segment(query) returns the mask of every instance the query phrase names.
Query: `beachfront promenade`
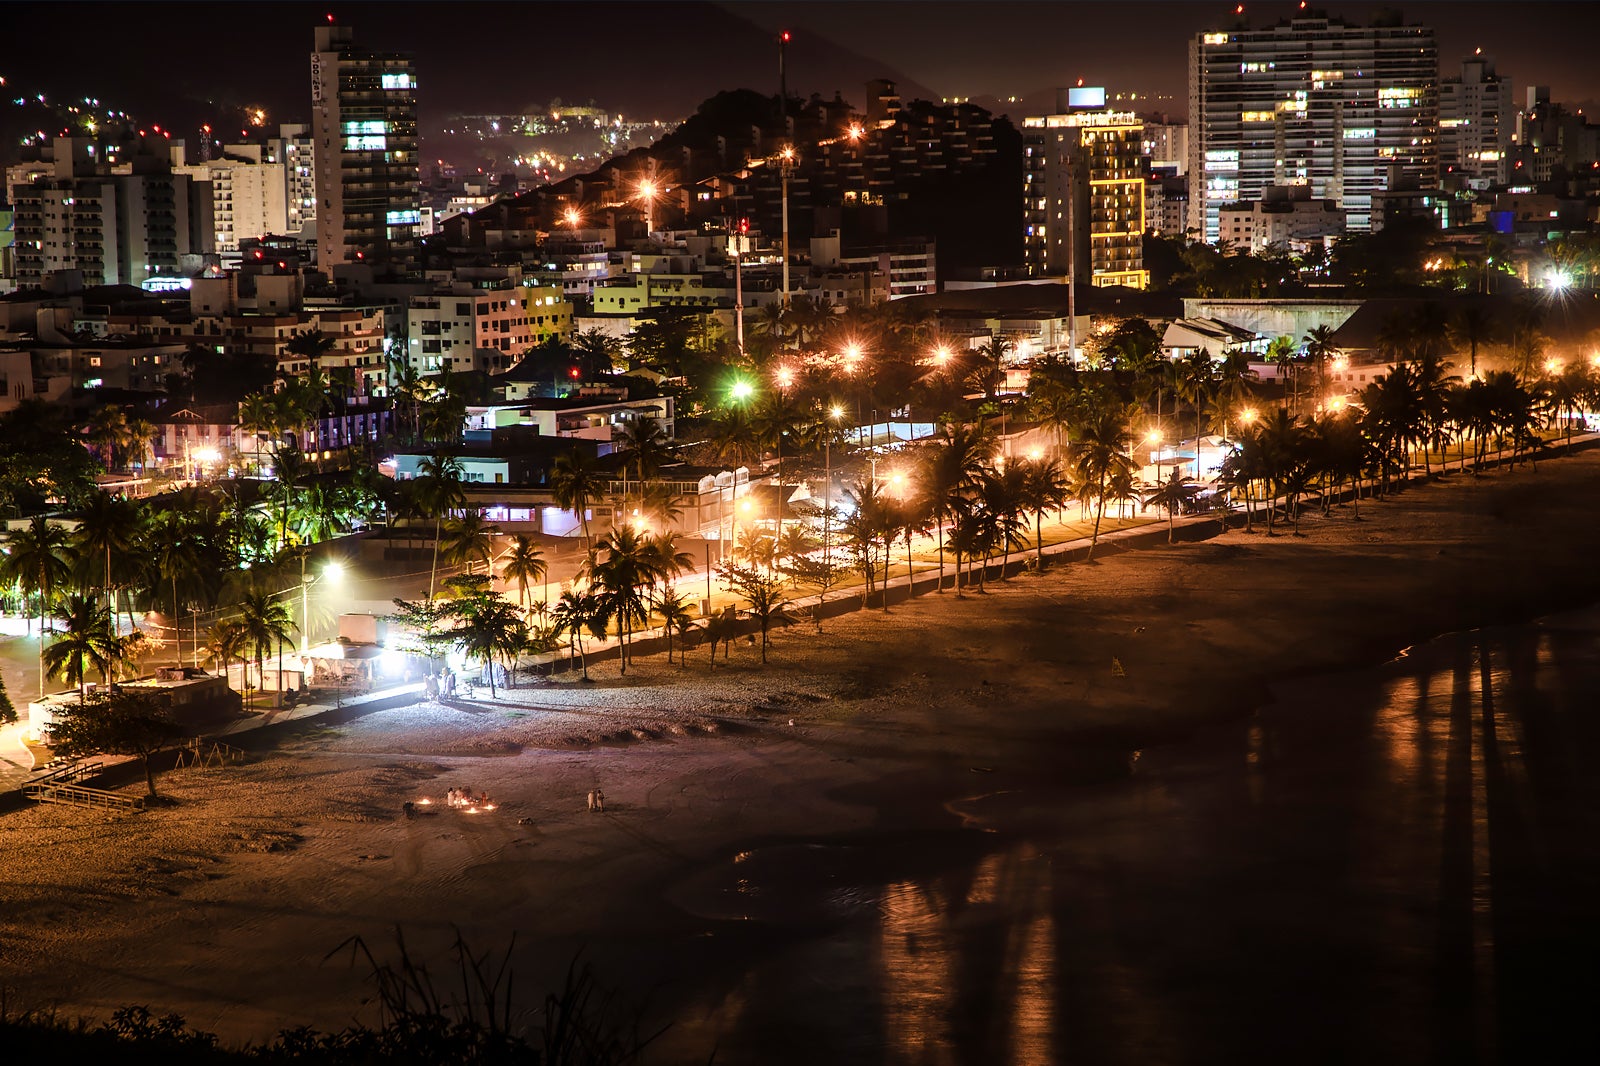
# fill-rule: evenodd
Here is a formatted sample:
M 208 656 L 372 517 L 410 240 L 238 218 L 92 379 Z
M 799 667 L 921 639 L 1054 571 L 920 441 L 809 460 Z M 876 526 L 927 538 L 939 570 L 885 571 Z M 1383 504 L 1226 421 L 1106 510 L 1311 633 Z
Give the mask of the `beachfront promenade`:
M 903 556 L 864 604 L 861 575 L 829 591 L 825 598 L 813 594 L 794 598 L 788 606 L 797 623 L 868 608 L 877 609 L 936 591 L 941 586 L 936 553 L 913 551 L 913 571 L 908 575 Z M 413 683 L 330 700 L 321 699 L 287 708 L 267 708 L 206 732 L 209 737 L 234 740 L 255 730 L 316 718 L 332 713 L 403 706 L 421 700 L 422 685 Z M 1102 555 L 1142 547 L 1165 546 L 1168 535 L 1168 522 L 1147 517 L 1123 522 L 1101 532 L 1095 552 Z M 28 752 L 19 739 L 26 722 L 0 728 L 0 793 L 14 791 L 35 775 Z M 1089 552 L 1090 538 L 1077 522 L 1046 525 L 1044 559 L 1057 565 L 1082 558 Z M 1174 524 L 1178 540 L 1201 539 L 1240 525 L 1243 507 L 1177 518 Z M 997 557 L 986 564 L 989 581 L 1033 565 L 1038 551 L 1031 547 L 1011 554 L 1006 565 Z M 566 650 L 522 657 L 523 668 L 549 672 L 578 668 Z M 634 633 L 631 646 L 634 654 L 658 654 L 667 647 L 659 626 Z M 591 666 L 618 657 L 620 645 L 616 636 L 601 641 L 585 640 L 585 656 Z M 1587 449 L 1600 440 L 1600 434 L 1590 433 L 1549 442 L 1544 458 L 1554 458 L 1569 450 Z M 737 604 L 735 596 L 713 589 L 712 610 Z M 1408 480 L 1416 483 L 1442 474 L 1437 466 L 1426 472 L 1419 465 L 1410 472 Z M 945 565 L 942 588 L 952 589 L 957 581 L 954 565 Z M 1510 453 L 1493 453 L 1485 461 L 1486 468 L 1509 463 Z M 1265 502 L 1256 503 L 1256 531 L 1265 532 Z M 1321 498 L 1314 493 L 1300 502 L 1303 510 L 1320 508 Z M 1354 493 L 1347 488 L 1333 495 L 1335 503 L 1347 502 Z M 701 579 L 691 575 L 678 581 L 684 592 Z M 746 621 L 740 635 L 757 633 L 753 622 Z M 1474 476 L 1455 467 L 1447 471 L 1450 477 Z M 1282 511 L 1287 502 L 1280 498 L 1271 504 Z M 1371 498 L 1372 486 L 1363 487 L 1363 500 Z M 1288 531 L 1288 518 L 1280 516 L 1280 528 Z M 480 689 L 475 698 L 482 700 L 488 693 Z M 749 658 L 754 650 L 744 650 L 740 657 Z M 674 649 L 682 651 L 682 643 L 674 639 Z M 976 577 L 969 569 L 967 581 Z

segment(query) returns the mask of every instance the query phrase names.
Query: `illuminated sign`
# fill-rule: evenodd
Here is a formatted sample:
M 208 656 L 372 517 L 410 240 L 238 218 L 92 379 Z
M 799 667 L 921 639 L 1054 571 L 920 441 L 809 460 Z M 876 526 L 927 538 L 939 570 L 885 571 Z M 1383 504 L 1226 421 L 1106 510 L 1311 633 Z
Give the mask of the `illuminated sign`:
M 1101 87 L 1077 87 L 1068 89 L 1068 102 L 1070 108 L 1104 108 L 1106 98 L 1105 89 Z

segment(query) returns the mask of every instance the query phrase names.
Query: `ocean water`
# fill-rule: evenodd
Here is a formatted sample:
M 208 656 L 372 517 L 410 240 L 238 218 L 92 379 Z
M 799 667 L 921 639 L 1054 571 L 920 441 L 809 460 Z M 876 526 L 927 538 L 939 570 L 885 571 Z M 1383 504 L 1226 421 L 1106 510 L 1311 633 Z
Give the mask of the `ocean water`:
M 1600 608 L 1517 626 L 1447 635 L 1379 667 L 1288 683 L 1251 718 L 1139 753 L 1129 776 L 1090 783 L 1008 774 L 1002 765 L 947 804 L 966 827 L 937 833 L 749 849 L 690 876 L 667 891 L 676 906 L 715 923 L 705 943 L 684 948 L 691 976 L 673 1004 L 674 1025 L 659 1050 L 729 1063 L 1600 1062 L 1600 1029 L 1591 1019 L 1600 984 Z

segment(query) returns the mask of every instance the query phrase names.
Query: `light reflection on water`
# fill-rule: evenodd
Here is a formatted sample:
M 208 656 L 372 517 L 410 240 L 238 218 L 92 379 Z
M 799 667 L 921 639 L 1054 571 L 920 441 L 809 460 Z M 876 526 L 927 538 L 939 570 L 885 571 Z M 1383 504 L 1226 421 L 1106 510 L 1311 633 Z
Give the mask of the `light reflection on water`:
M 1446 637 L 1371 671 L 1296 682 L 1253 718 L 1144 755 L 1132 778 L 1089 785 L 995 775 L 996 791 L 947 804 L 969 828 L 926 839 L 758 848 L 675 889 L 675 902 L 706 918 L 731 918 L 730 896 L 753 920 L 784 928 L 777 945 L 699 1002 L 675 1037 L 685 1047 L 717 1045 L 719 1063 L 1169 1062 L 1337 1060 L 1443 1062 L 1564 1056 L 1575 1038 L 1600 986 L 1590 961 L 1600 943 L 1590 905 L 1600 881 L 1595 692 L 1600 691 L 1600 615 L 1590 611 L 1524 627 Z M 804 1039 L 774 1042 L 776 1032 L 804 1033 Z M 736 892 L 722 880 L 737 867 Z

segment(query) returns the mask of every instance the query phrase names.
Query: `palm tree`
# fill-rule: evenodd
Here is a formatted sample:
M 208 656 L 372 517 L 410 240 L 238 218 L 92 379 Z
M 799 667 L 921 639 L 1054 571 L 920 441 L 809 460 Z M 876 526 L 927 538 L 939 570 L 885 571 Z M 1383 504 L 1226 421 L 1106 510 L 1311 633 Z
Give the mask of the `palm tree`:
M 92 597 L 75 594 L 68 597 L 56 616 L 62 624 L 56 640 L 44 651 L 44 665 L 50 674 L 78 687 L 81 700 L 84 696 L 86 676 L 91 669 L 97 670 L 107 682 L 114 665 L 120 658 L 119 642 L 112 628 L 108 611 Z
M 310 484 L 292 501 L 293 511 L 291 521 L 297 536 L 302 543 L 317 543 L 333 539 L 343 531 L 349 523 L 351 508 L 348 491 L 342 486 L 315 482 Z
M 652 606 L 653 612 L 661 617 L 667 641 L 667 653 L 669 666 L 672 661 L 674 628 L 682 635 L 692 624 L 692 615 L 688 599 L 671 586 L 666 586 L 659 590 L 653 599 Z
M 787 600 L 783 593 L 781 578 L 760 569 L 732 565 L 723 569 L 723 575 L 731 590 L 745 599 L 753 618 L 757 620 L 761 635 L 761 662 L 766 664 L 770 629 L 773 624 L 787 621 Z
M 1166 509 L 1169 520 L 1169 545 L 1175 542 L 1175 515 L 1199 490 L 1199 486 L 1179 469 L 1174 468 L 1167 479 L 1143 497 L 1143 506 L 1156 506 Z
M 7 551 L 0 559 L 0 572 L 7 580 L 20 586 L 24 594 L 37 596 L 39 613 L 39 696 L 44 697 L 44 632 L 46 615 L 57 593 L 70 580 L 74 558 L 69 536 L 65 528 L 50 523 L 43 516 L 35 516 L 27 526 L 12 530 L 7 537 Z
M 443 519 L 446 515 L 465 506 L 466 500 L 462 485 L 462 467 L 453 456 L 437 453 L 423 458 L 418 467 L 418 475 L 415 481 L 415 499 L 425 516 L 432 516 L 435 520 L 433 557 L 430 572 L 429 599 L 434 598 Z
M 642 590 L 668 577 L 676 561 L 669 554 L 665 559 L 653 536 L 638 533 L 632 526 L 624 525 L 614 529 L 596 545 L 593 577 L 601 592 L 608 614 L 617 619 L 620 648 L 621 672 L 625 674 L 630 657 L 629 648 L 634 625 L 647 621 L 649 612 Z
M 275 645 L 280 649 L 278 688 L 280 705 L 282 696 L 282 672 L 281 649 L 286 643 L 291 649 L 295 646 L 289 635 L 294 627 L 288 607 L 260 585 L 245 589 L 238 604 L 240 615 L 238 620 L 244 635 L 246 646 L 255 652 L 258 683 L 264 686 L 264 660 Z
M 1474 300 L 1460 308 L 1450 326 L 1452 336 L 1458 344 L 1466 344 L 1470 352 L 1470 378 L 1477 378 L 1477 358 L 1480 345 L 1492 339 L 1496 325 L 1494 317 L 1487 306 Z
M 1122 471 L 1131 469 L 1132 461 L 1130 453 L 1132 437 L 1122 411 L 1107 407 L 1091 414 L 1079 429 L 1078 440 L 1074 447 L 1073 461 L 1076 473 L 1085 484 L 1094 488 L 1096 500 L 1094 523 L 1089 550 L 1084 561 L 1091 561 L 1096 547 L 1110 481 Z M 1196 453 L 1198 457 L 1198 433 Z
M 290 511 L 294 508 L 300 483 L 308 473 L 303 451 L 299 448 L 280 445 L 272 449 L 275 483 L 273 491 L 278 497 L 280 509 L 278 548 L 281 552 L 288 544 Z
M 128 422 L 125 411 L 119 406 L 107 405 L 98 408 L 92 413 L 84 430 L 84 439 L 99 450 L 108 473 L 114 470 L 121 446 L 126 437 Z
M 585 452 L 575 449 L 556 458 L 551 471 L 551 491 L 557 505 L 572 512 L 580 520 L 585 547 L 590 547 L 588 513 L 595 501 L 603 497 L 605 490 L 604 480 L 601 472 Z
M 1034 514 L 1037 565 L 1042 570 L 1044 566 L 1042 531 L 1042 517 L 1045 510 L 1062 510 L 1068 501 L 1067 481 L 1058 459 L 1043 457 L 1017 464 L 1023 472 L 1018 501 L 1023 510 Z
M 985 472 L 980 487 L 981 510 L 991 543 L 1002 551 L 1003 557 L 1000 579 L 1005 580 L 1010 551 L 1025 544 L 1023 515 L 1026 509 L 1025 492 L 1027 473 L 1023 465 L 1014 462 Z
M 115 591 L 120 583 L 114 579 L 114 556 L 117 574 L 125 573 L 129 557 L 135 550 L 142 522 L 142 515 L 138 504 L 127 498 L 100 492 L 94 495 L 81 513 L 74 539 L 75 552 L 82 567 L 95 570 L 95 580 L 83 582 L 88 585 L 97 585 L 106 595 L 109 608 L 115 612 Z
M 452 634 L 456 642 L 466 653 L 484 660 L 487 669 L 491 699 L 496 697 L 494 665 L 497 656 L 503 655 L 511 661 L 525 640 L 525 630 L 515 609 L 498 594 L 484 587 L 456 601 L 452 612 L 459 622 Z
M 443 526 L 443 542 L 441 550 L 449 564 L 457 566 L 465 565 L 467 574 L 474 573 L 476 563 L 482 562 L 492 578 L 493 538 L 499 534 L 498 527 L 488 522 L 478 512 L 468 511 L 460 516 L 446 521 Z
M 165 581 L 170 595 L 171 612 L 170 624 L 177 628 L 181 607 L 179 589 L 180 583 L 190 592 L 192 601 L 195 590 L 204 580 L 207 561 L 190 516 L 175 509 L 157 511 L 146 527 L 146 553 L 152 567 L 152 575 L 157 582 Z
M 1178 367 L 1178 391 L 1181 398 L 1190 404 L 1194 412 L 1196 430 L 1195 435 L 1195 476 L 1200 477 L 1200 438 L 1202 434 L 1204 409 L 1207 401 L 1213 393 L 1215 381 L 1215 364 L 1208 352 L 1202 348 L 1187 359 L 1181 361 Z
M 273 442 L 275 447 L 284 427 L 282 407 L 273 393 L 259 392 L 246 396 L 239 406 L 237 418 L 241 429 L 252 434 L 256 442 L 255 453 L 257 470 L 261 467 L 261 441 L 265 439 Z
M 1325 371 L 1326 359 L 1338 355 L 1338 350 L 1333 341 L 1334 330 L 1332 326 L 1324 324 L 1311 328 L 1302 339 L 1302 343 L 1308 356 L 1313 360 L 1316 368 L 1317 398 L 1317 410 L 1325 403 L 1326 392 Z
M 647 472 L 654 472 L 671 455 L 667 437 L 657 419 L 646 417 L 627 420 L 618 428 L 613 441 L 615 447 L 625 453 L 623 494 L 627 496 L 626 475 L 628 462 L 632 463 L 638 475 L 641 495 Z
M 1297 406 L 1295 364 L 1297 348 L 1292 337 L 1287 335 L 1277 337 L 1269 343 L 1266 355 L 1266 360 L 1279 366 L 1280 376 L 1287 384 L 1282 395 L 1283 406 L 1287 407 L 1293 397 Z
M 939 590 L 943 592 L 945 528 L 957 518 L 964 500 L 974 493 L 988 464 L 993 441 L 981 427 L 948 425 L 933 445 L 923 453 L 921 474 L 918 479 L 927 502 L 928 512 L 936 527 L 939 545 Z
M 583 679 L 588 680 L 586 656 L 583 647 L 583 637 L 586 632 L 598 639 L 604 639 L 607 617 L 599 598 L 591 592 L 565 591 L 551 612 L 553 631 L 558 636 L 565 634 L 571 653 L 582 665 Z
M 516 581 L 519 591 L 519 602 L 526 610 L 528 599 L 528 586 L 532 583 L 543 583 L 548 575 L 548 565 L 540 548 L 531 536 L 519 534 L 512 537 L 510 547 L 502 558 L 501 574 L 506 581 Z
M 222 676 L 226 681 L 231 661 L 244 660 L 249 651 L 249 638 L 244 626 L 237 619 L 227 619 L 215 623 L 208 634 L 207 650 L 219 667 Z M 248 690 L 248 674 L 246 670 L 244 679 Z
M 126 432 L 123 439 L 126 465 L 142 470 L 152 450 L 152 441 L 157 434 L 156 426 L 146 418 L 133 418 L 128 420 Z

